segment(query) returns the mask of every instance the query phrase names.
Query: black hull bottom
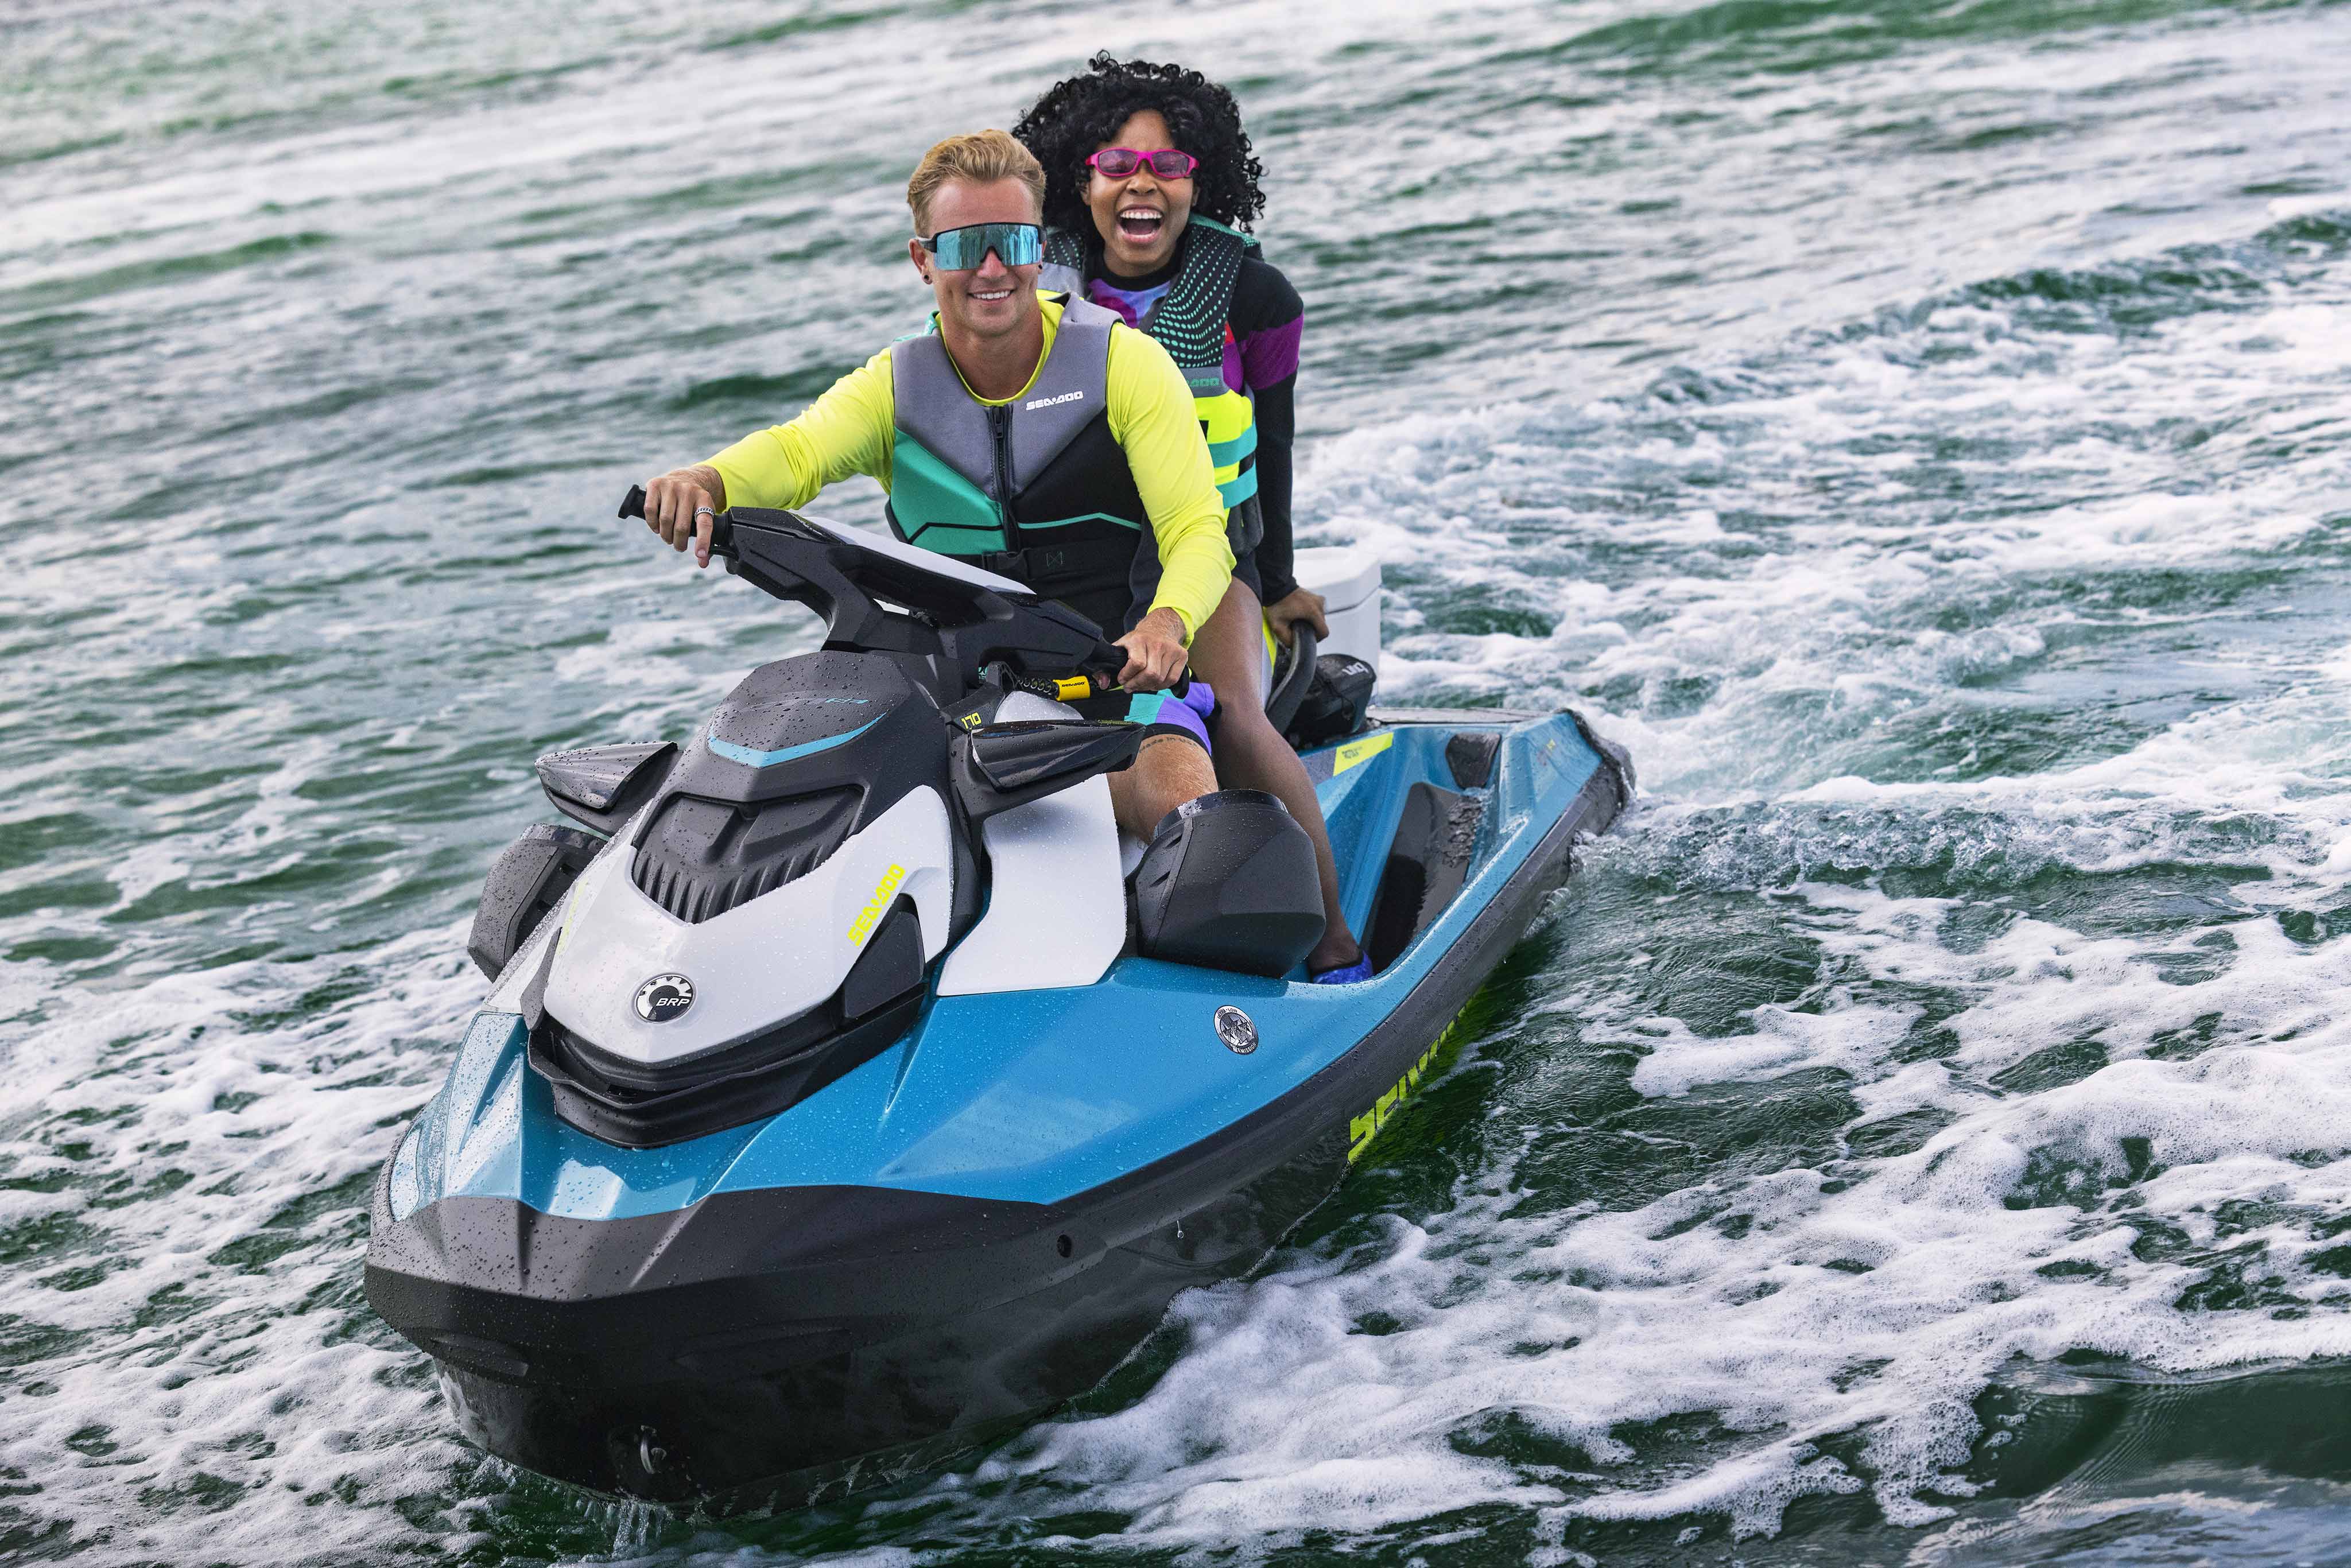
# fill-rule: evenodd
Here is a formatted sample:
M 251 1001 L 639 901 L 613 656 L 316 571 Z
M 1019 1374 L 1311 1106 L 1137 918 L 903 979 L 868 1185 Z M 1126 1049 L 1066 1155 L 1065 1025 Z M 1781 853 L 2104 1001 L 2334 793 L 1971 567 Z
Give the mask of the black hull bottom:
M 1107 1249 L 1080 1271 L 999 1302 L 893 1333 L 881 1322 L 836 1328 L 810 1359 L 760 1372 L 757 1363 L 791 1354 L 792 1341 L 755 1340 L 731 1372 L 636 1383 L 589 1379 L 520 1383 L 442 1361 L 442 1381 L 464 1435 L 492 1453 L 535 1472 L 605 1493 L 662 1502 L 695 1501 L 716 1513 L 789 1509 L 925 1472 L 1008 1436 L 1095 1385 L 1151 1333 L 1176 1293 L 1244 1272 L 1332 1189 L 1345 1165 L 1346 1139 L 1334 1134 L 1294 1165 L 1208 1211 L 1159 1227 L 1141 1243 Z M 920 1259 L 876 1260 L 879 1271 L 920 1272 Z
M 730 1510 L 786 1508 L 921 1470 L 1003 1435 L 1093 1385 L 1148 1335 L 1177 1292 L 1246 1272 L 1334 1187 L 1359 1142 L 1410 1088 L 1438 1036 L 1520 938 L 1567 871 L 1573 837 L 1606 827 L 1629 792 L 1604 766 L 1516 873 L 1394 1012 L 1332 1067 L 1207 1141 L 1060 1204 L 1035 1206 L 860 1186 L 718 1194 L 675 1213 L 617 1220 L 564 1219 L 504 1199 L 451 1197 L 395 1223 L 378 1181 L 366 1287 L 380 1314 L 438 1360 L 463 1430 L 492 1453 L 538 1473 L 608 1494 Z

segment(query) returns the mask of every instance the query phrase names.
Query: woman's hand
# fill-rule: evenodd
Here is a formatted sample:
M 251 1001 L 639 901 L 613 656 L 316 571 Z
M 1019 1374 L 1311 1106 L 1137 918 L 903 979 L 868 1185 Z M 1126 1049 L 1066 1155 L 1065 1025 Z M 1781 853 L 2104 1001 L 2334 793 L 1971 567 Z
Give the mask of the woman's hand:
M 1119 674 L 1119 684 L 1130 693 L 1168 689 L 1182 674 L 1188 660 L 1180 616 L 1171 608 L 1164 607 L 1151 611 L 1134 630 L 1115 641 L 1126 652 L 1128 660 Z
M 1313 626 L 1319 641 L 1327 641 L 1331 633 L 1325 613 L 1326 602 L 1323 597 L 1300 586 L 1264 611 L 1265 622 L 1278 642 L 1285 648 L 1293 644 L 1293 626 L 1302 621 Z
M 676 550 L 684 551 L 691 542 L 696 549 L 696 566 L 705 568 L 709 562 L 715 513 L 726 508 L 724 480 L 705 465 L 675 470 L 646 482 L 644 513 L 648 526 Z

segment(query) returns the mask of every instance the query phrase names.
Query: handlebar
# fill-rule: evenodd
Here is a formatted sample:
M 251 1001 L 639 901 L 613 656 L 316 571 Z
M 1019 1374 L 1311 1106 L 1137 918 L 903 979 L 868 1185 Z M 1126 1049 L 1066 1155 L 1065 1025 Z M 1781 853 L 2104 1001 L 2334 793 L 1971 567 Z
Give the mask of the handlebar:
M 830 633 L 858 646 L 865 637 L 881 637 L 866 645 L 893 648 L 936 647 L 940 635 L 969 633 L 962 617 L 970 613 L 959 604 L 937 607 L 946 617 L 893 612 L 882 618 L 899 622 L 903 631 L 885 634 L 864 612 L 884 611 L 869 591 L 851 580 L 861 569 L 842 559 L 860 547 L 829 538 L 790 512 L 753 512 L 744 521 L 745 533 L 740 549 L 731 509 L 713 515 L 712 555 L 729 558 L 728 569 L 778 598 L 809 604 L 827 619 Z M 1100 686 L 1111 688 L 1126 662 L 1126 652 L 1060 604 L 1046 604 L 1028 612 L 1057 616 L 1046 643 L 1032 644 L 1031 661 L 1054 643 L 1060 644 L 1048 668 L 1073 668 L 1081 674 L 1105 676 Z M 616 514 L 622 519 L 644 519 L 647 496 L 643 486 L 631 486 Z M 821 567 L 803 556 L 774 559 L 779 525 L 789 532 L 794 552 L 813 549 L 834 564 Z M 901 578 L 897 588 L 881 588 L 881 598 L 911 605 L 922 604 Z M 1082 653 L 1069 645 L 1078 626 L 1094 633 L 1092 646 Z M 840 623 L 845 599 L 857 601 L 852 624 Z M 1189 687 L 1188 669 L 1171 689 L 1179 696 Z M 865 550 L 863 559 L 885 570 L 890 564 Z M 1005 603 L 977 588 L 966 588 L 995 601 L 999 617 Z M 821 588 L 810 580 L 810 573 L 826 580 Z
M 714 512 L 712 529 L 712 552 L 716 557 L 733 554 L 733 524 L 729 512 Z M 645 519 L 646 493 L 643 486 L 632 485 L 622 501 L 617 516 L 622 519 Z

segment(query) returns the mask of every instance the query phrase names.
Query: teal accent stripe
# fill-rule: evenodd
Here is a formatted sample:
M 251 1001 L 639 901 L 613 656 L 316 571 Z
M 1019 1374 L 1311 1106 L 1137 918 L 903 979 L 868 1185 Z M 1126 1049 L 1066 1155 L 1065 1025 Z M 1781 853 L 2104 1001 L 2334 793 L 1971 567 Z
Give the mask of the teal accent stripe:
M 1228 510 L 1238 506 L 1257 494 L 1259 486 L 1257 469 L 1252 467 L 1242 473 L 1234 479 L 1218 484 L 1217 488 L 1224 505 Z
M 982 528 L 956 524 L 934 523 L 922 525 L 904 536 L 904 542 L 944 555 L 957 556 L 973 556 L 1001 551 L 1007 547 L 1001 529 Z
M 1213 466 L 1221 467 L 1236 463 L 1252 455 L 1258 447 L 1258 433 L 1253 422 L 1238 437 L 1228 442 L 1213 442 L 1208 444 Z
M 1165 692 L 1134 693 L 1124 718 L 1127 723 L 1146 724 L 1155 721 L 1161 708 L 1168 698 Z
M 719 757 L 754 768 L 764 768 L 798 758 L 831 749 L 852 740 L 881 721 L 877 718 L 849 732 L 772 751 L 761 751 L 707 737 L 707 748 Z
M 1186 369 L 1186 373 L 1187 387 L 1197 396 L 1213 396 L 1230 391 L 1225 381 L 1222 362 L 1221 345 L 1219 345 L 1218 360 L 1215 365 L 1205 368 Z
M 1108 522 L 1140 533 L 1143 525 L 1134 520 L 1097 512 L 1084 515 L 1042 521 L 1023 520 L 1019 526 L 1024 532 L 1058 528 L 1095 521 Z

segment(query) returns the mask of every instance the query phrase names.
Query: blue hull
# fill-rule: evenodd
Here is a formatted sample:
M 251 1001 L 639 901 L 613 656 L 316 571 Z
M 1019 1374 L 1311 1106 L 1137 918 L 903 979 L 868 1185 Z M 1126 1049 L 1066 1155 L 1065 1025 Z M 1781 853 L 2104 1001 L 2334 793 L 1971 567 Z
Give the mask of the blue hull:
M 1384 964 L 1370 982 L 1329 988 L 1126 956 L 1092 987 L 930 999 L 900 1043 L 770 1119 L 657 1149 L 619 1149 L 563 1124 L 528 1063 L 519 1015 L 478 1015 L 441 1094 L 426 1107 L 378 1183 L 367 1286 L 386 1320 L 437 1357 L 464 1428 L 490 1450 L 538 1472 L 623 1496 L 787 1505 L 981 1441 L 1090 1386 L 1148 1332 L 1176 1291 L 1248 1270 L 1325 1195 L 1409 1098 L 1441 1035 L 1567 873 L 1573 839 L 1606 828 L 1629 796 L 1629 770 L 1568 715 L 1525 719 L 1426 715 L 1307 755 L 1331 826 L 1350 919 Z M 1221 1007 L 1240 1008 L 1255 1025 L 1257 1049 L 1236 1053 L 1213 1023 Z

